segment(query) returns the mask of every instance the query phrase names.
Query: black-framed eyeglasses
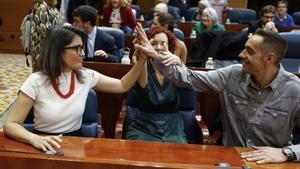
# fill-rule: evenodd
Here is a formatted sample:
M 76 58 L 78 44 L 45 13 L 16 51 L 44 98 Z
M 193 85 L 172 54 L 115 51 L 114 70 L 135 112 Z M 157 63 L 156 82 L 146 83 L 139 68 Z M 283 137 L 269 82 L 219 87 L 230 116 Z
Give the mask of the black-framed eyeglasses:
M 71 49 L 75 50 L 78 55 L 80 54 L 83 49 L 83 46 L 81 45 L 75 45 L 77 46 L 64 47 L 64 49 Z

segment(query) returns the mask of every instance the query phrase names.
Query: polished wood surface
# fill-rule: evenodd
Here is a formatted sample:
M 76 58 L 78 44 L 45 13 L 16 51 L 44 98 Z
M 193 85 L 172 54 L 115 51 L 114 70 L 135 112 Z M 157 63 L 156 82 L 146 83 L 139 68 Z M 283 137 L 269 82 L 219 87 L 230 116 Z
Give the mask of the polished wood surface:
M 18 0 L 1 0 L 0 11 L 0 15 L 3 19 L 3 24 L 0 28 L 0 35 L 4 37 L 5 37 L 6 40 L 2 41 L 0 41 L 0 52 L 19 53 L 23 53 L 23 49 L 20 40 L 21 31 L 20 30 L 20 26 L 25 15 L 29 13 L 29 11 L 32 7 L 33 3 L 33 1 L 23 0 L 22 1 Z
M 247 24 L 239 24 L 241 23 L 236 24 L 230 23 L 232 24 L 224 24 L 225 30 L 228 31 L 238 32 L 244 29 L 245 28 L 249 27 L 248 26 Z
M 232 147 L 227 147 L 185 144 L 165 143 L 138 141 L 132 141 L 113 139 L 92 138 L 70 137 L 64 136 L 59 151 L 63 152 L 64 156 L 45 155 L 37 154 L 20 153 L 4 152 L 0 152 L 0 166 L 6 169 L 13 168 L 24 169 L 31 168 L 56 169 L 60 168 L 69 169 L 86 168 L 90 169 L 97 168 L 108 168 L 112 169 L 117 168 L 202 168 L 217 168 L 213 165 L 223 162 L 230 163 L 232 167 L 239 167 L 244 164 L 244 163 L 236 149 Z M 15 150 L 33 152 L 37 152 L 39 151 L 28 145 L 6 138 L 1 131 L 0 136 L 0 150 Z
M 208 145 L 180 144 L 152 142 L 112 139 L 73 137 L 63 136 L 62 148 L 57 150 L 64 153 L 64 156 L 59 156 L 40 154 L 21 153 L 9 152 L 1 152 L 1 150 L 13 150 L 39 153 L 40 151 L 26 144 L 21 143 L 8 138 L 0 131 L 0 160 L 1 168 L 8 169 L 30 169 L 34 168 L 51 169 L 81 169 L 85 168 L 90 169 L 136 169 L 141 168 L 145 169 L 156 168 L 177 168 L 194 169 L 198 168 L 207 169 L 218 169 L 217 164 L 224 163 L 230 164 L 231 168 L 235 168 L 240 169 L 242 165 L 248 165 L 253 168 L 270 169 L 296 169 L 300 166 L 296 163 L 269 164 L 261 165 L 244 161 L 240 157 L 240 152 L 250 150 L 246 148 L 214 146 Z
M 286 26 L 284 27 L 283 28 L 284 32 L 288 32 L 292 30 L 300 30 L 300 26 Z
M 195 23 L 194 21 L 190 22 L 191 21 L 187 22 L 175 21 L 176 27 L 182 31 L 183 31 L 185 37 L 190 37 L 190 34 L 195 24 Z

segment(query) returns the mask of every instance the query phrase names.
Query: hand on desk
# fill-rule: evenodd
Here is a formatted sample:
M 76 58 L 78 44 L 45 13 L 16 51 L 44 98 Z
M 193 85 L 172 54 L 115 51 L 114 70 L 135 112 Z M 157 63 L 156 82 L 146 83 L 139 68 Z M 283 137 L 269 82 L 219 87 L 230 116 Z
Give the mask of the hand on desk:
M 265 147 L 257 147 L 255 146 L 252 148 L 257 149 L 252 151 L 241 153 L 241 158 L 245 159 L 248 161 L 252 162 L 256 162 L 257 164 L 274 163 L 284 162 L 287 161 L 287 157 L 282 153 L 282 149 L 281 148 Z
M 40 149 L 44 151 L 48 151 L 49 150 L 55 153 L 56 152 L 55 148 L 60 148 L 60 144 L 59 146 L 58 142 L 62 142 L 62 138 L 61 140 L 62 135 L 61 134 L 57 136 L 45 136 L 33 135 L 31 138 L 29 143 L 36 148 Z

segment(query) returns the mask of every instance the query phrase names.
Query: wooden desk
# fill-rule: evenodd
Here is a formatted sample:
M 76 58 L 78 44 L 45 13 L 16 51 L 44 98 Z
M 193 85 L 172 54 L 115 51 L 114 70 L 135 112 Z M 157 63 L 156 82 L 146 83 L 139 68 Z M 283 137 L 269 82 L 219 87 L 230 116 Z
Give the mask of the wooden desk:
M 36 154 L 20 153 L 4 152 L 0 152 L 0 160 L 1 168 L 8 169 L 30 169 L 34 168 L 51 169 L 109 169 L 119 169 L 162 168 L 209 169 L 214 169 L 219 168 L 214 165 L 221 162 L 230 164 L 232 168 L 241 168 L 241 166 L 247 164 L 252 166 L 252 168 L 273 168 L 292 169 L 299 168 L 297 163 L 270 164 L 257 166 L 255 163 L 245 163 L 245 161 L 240 158 L 240 152 L 247 150 L 244 148 L 240 148 L 216 146 L 185 144 L 166 143 L 124 140 L 95 138 L 71 137 L 64 136 L 59 151 L 63 152 L 65 156 L 60 156 Z M 40 152 L 27 144 L 20 143 L 6 137 L 0 131 L 0 150 L 14 150 L 34 152 Z
M 181 30 L 183 31 L 185 37 L 190 37 L 190 34 L 195 24 L 195 22 L 184 22 L 176 21 L 175 24 L 176 22 L 176 27 Z
M 287 27 L 283 27 L 284 32 L 288 32 L 292 30 L 300 30 L 300 26 L 285 26 Z
M 188 51 L 188 52 L 187 56 L 191 56 L 189 54 L 192 46 L 193 44 L 196 40 L 196 38 L 186 37 L 184 38 L 184 42 Z
M 226 31 L 229 31 L 238 32 L 244 29 L 245 28 L 249 27 L 248 26 L 247 24 L 225 24 L 224 26 Z

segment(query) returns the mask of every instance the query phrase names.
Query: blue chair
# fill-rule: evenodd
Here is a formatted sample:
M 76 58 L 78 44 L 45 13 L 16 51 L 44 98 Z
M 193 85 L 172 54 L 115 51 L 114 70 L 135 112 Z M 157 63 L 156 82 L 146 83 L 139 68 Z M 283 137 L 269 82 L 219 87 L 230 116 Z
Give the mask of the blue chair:
M 186 21 L 192 21 L 196 18 L 193 18 L 197 15 L 198 11 L 198 8 L 196 7 L 190 7 L 187 11 L 186 17 Z
M 89 92 L 87 99 L 83 116 L 81 128 L 80 128 L 82 136 L 85 137 L 97 137 L 98 131 L 98 99 L 97 95 L 95 91 L 91 89 Z M 23 126 L 29 131 L 33 132 L 34 128 L 34 124 L 33 120 L 34 118 L 33 109 L 32 109 L 27 116 L 24 122 Z
M 230 22 L 235 23 L 248 22 L 256 20 L 256 11 L 252 9 L 240 8 L 233 8 L 228 11 L 228 15 Z
M 174 28 L 173 31 L 174 34 L 179 40 L 184 41 L 184 33 L 182 32 L 183 31 L 177 28 Z
M 135 10 L 136 12 L 136 19 L 139 19 L 141 15 L 141 10 L 139 5 L 131 4 L 131 8 Z
M 182 116 L 184 124 L 184 131 L 186 134 L 189 143 L 202 143 L 202 132 L 196 118 L 196 92 L 191 90 L 180 88 L 179 87 L 180 102 L 179 111 Z M 123 125 L 122 134 L 122 138 L 124 138 L 129 124 L 131 120 L 135 118 L 138 109 L 135 105 L 135 100 L 130 97 L 132 96 L 128 95 L 127 96 L 127 102 L 126 113 Z
M 300 65 L 300 54 L 299 50 L 300 40 L 300 34 L 293 33 L 289 32 L 284 32 L 279 34 L 287 41 L 288 45 L 288 47 L 287 52 L 285 56 L 282 60 L 281 63 L 286 70 L 290 72 L 298 72 L 298 69 Z
M 99 29 L 104 31 L 113 37 L 114 37 L 115 41 L 115 43 L 117 47 L 118 48 L 121 55 L 123 55 L 123 51 L 125 44 L 125 35 L 123 31 L 119 29 L 110 27 L 96 27 Z
M 293 13 L 293 17 L 295 25 L 300 25 L 300 10 L 299 12 L 295 12 Z

